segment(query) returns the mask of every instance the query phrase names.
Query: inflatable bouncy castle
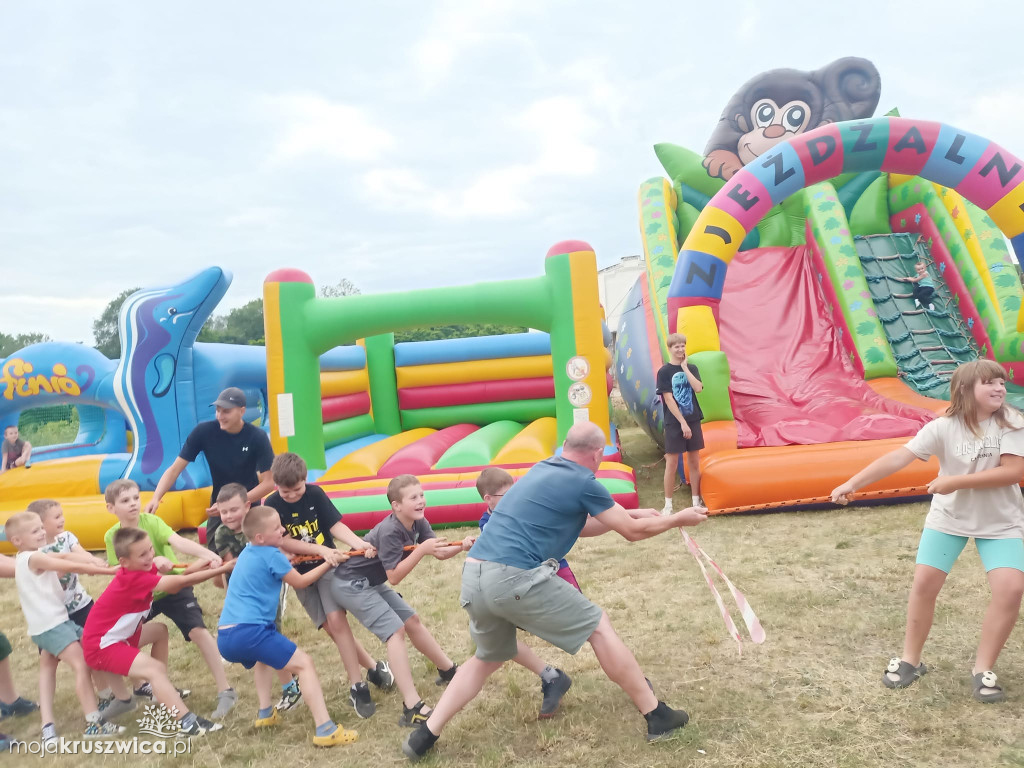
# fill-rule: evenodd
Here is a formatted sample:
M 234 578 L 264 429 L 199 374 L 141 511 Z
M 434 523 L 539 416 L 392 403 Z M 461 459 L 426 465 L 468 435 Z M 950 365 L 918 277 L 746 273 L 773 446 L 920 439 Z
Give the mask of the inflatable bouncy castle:
M 640 216 L 646 271 L 634 287 L 615 340 L 615 374 L 631 414 L 660 443 L 663 417 L 653 375 L 667 357 L 666 334 L 684 332 L 690 361 L 698 366 L 705 384 L 700 400 L 707 447 L 702 453 L 702 496 L 713 512 L 820 503 L 831 490 L 873 459 L 899 445 L 947 406 L 950 375 L 958 364 L 983 356 L 1000 362 L 1006 370 L 1010 403 L 1024 403 L 1024 320 L 1021 281 L 1003 235 L 1019 256 L 1024 252 L 1024 164 L 1010 152 L 980 136 L 951 126 L 892 115 L 871 118 L 881 90 L 878 73 L 869 61 L 847 57 L 813 73 L 779 69 L 753 78 L 731 100 L 703 155 L 665 143 L 654 148 L 671 179 L 652 178 L 640 188 Z M 918 463 L 867 489 L 881 498 L 911 495 L 936 474 L 936 467 Z M 924 303 L 914 298 L 918 263 L 935 292 Z
M 553 246 L 545 261 L 542 277 L 366 296 L 317 299 L 312 279 L 302 271 L 285 269 L 270 274 L 264 286 L 270 431 L 273 450 L 299 453 L 352 529 L 367 529 L 391 512 L 385 493 L 390 478 L 403 473 L 417 474 L 424 486 L 428 516 L 433 526 L 475 522 L 485 508 L 475 489 L 476 477 L 485 466 L 501 466 L 515 476 L 555 453 L 571 423 L 586 419 L 602 426 L 609 440 L 597 477 L 625 508 L 638 506 L 633 470 L 621 463 L 614 425 L 609 422 L 610 357 L 605 347 L 594 252 L 587 244 L 571 241 Z M 393 331 L 433 325 L 502 323 L 530 327 L 540 332 L 395 344 Z
M 31 466 L 0 473 L 0 521 L 37 498 L 57 498 L 64 508 L 67 528 L 77 534 L 85 547 L 103 547 L 103 533 L 112 523 L 101 493 L 108 483 L 121 477 L 135 480 L 143 491 L 152 491 L 164 470 L 176 457 L 186 436 L 198 422 L 214 418 L 212 403 L 222 388 L 231 385 L 244 388 L 252 404 L 246 417 L 258 419 L 265 396 L 265 358 L 261 347 L 195 343 L 200 329 L 227 290 L 232 276 L 213 266 L 175 285 L 140 290 L 124 301 L 118 318 L 122 352 L 120 360 L 110 360 L 94 349 L 78 344 L 51 342 L 28 346 L 0 362 L 0 425 L 18 425 L 21 413 L 57 405 L 75 407 L 80 425 L 76 438 L 65 444 L 33 446 Z M 190 465 L 160 506 L 160 514 L 174 528 L 193 527 L 206 519 L 210 480 L 204 461 Z

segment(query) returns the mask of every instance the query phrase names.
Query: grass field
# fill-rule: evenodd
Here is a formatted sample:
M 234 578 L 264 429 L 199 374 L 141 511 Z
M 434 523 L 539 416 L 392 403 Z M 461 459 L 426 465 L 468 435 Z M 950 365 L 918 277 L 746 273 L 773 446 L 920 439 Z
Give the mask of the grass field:
M 969 671 L 988 592 L 974 548 L 965 552 L 940 597 L 936 620 L 924 657 L 932 671 L 908 691 L 888 691 L 879 682 L 885 663 L 901 648 L 905 605 L 925 504 L 713 518 L 692 533 L 751 601 L 769 636 L 763 647 L 745 643 L 741 659 L 697 567 L 675 532 L 631 545 L 613 534 L 581 541 L 568 557 L 586 593 L 604 608 L 665 701 L 688 710 L 692 721 L 677 738 L 653 745 L 644 743 L 644 723 L 625 695 L 605 678 L 588 646 L 574 658 L 531 639 L 541 656 L 570 673 L 575 683 L 556 719 L 538 722 L 539 681 L 512 665 L 494 674 L 481 696 L 448 727 L 425 766 L 714 766 L 718 768 L 833 766 L 1024 766 L 1024 668 L 1020 632 L 1012 637 L 997 668 L 1009 698 L 1001 705 L 980 705 L 971 698 Z M 250 677 L 237 665 L 228 670 L 241 699 L 222 732 L 194 741 L 189 758 L 53 757 L 48 763 L 154 766 L 190 764 L 216 766 L 341 764 L 375 766 L 402 765 L 399 694 L 373 692 L 379 708 L 373 719 L 359 721 L 351 710 L 337 652 L 322 633 L 315 633 L 292 594 L 284 630 L 315 657 L 334 717 L 361 734 L 357 744 L 323 753 L 310 745 L 311 722 L 304 706 L 287 713 L 277 730 L 256 732 L 249 725 L 256 708 Z M 471 653 L 465 617 L 458 605 L 459 561 L 421 563 L 401 590 L 454 659 Z M 35 699 L 36 653 L 28 640 L 12 582 L 7 582 L 0 599 L 4 628 L 15 645 L 12 668 L 21 691 Z M 195 691 L 188 704 L 207 715 L 215 705 L 213 685 L 197 654 L 172 629 L 172 678 Z M 642 504 L 660 506 L 660 467 L 655 449 L 636 433 L 623 430 L 628 460 L 638 468 Z M 69 671 L 61 670 L 58 695 L 59 730 L 73 738 L 80 724 Z M 420 693 L 431 704 L 438 699 L 434 670 L 413 651 L 413 667 Z M 23 739 L 38 739 L 38 716 L 0 723 L 0 729 Z M 214 627 L 222 595 L 205 583 L 197 591 Z M 382 653 L 382 645 L 358 627 L 357 634 L 374 655 Z M 105 580 L 87 578 L 91 594 L 98 595 Z M 134 735 L 133 715 L 121 719 Z

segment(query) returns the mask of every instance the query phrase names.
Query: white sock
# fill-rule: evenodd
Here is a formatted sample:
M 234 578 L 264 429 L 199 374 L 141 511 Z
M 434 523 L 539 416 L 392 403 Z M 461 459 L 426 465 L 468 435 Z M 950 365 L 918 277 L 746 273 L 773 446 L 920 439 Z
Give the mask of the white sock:
M 673 505 L 673 501 L 671 497 L 666 497 L 664 506 L 671 509 Z

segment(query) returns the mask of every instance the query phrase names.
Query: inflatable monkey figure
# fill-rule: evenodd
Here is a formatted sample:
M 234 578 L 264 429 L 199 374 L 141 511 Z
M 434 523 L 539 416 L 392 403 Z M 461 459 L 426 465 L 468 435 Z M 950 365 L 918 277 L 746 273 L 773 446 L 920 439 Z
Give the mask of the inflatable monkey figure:
M 869 60 L 845 56 L 818 70 L 807 72 L 790 69 L 779 69 L 760 74 L 743 85 L 730 101 L 708 143 L 703 164 L 709 175 L 727 180 L 746 164 L 778 143 L 828 123 L 870 117 L 878 103 L 881 85 L 878 71 Z

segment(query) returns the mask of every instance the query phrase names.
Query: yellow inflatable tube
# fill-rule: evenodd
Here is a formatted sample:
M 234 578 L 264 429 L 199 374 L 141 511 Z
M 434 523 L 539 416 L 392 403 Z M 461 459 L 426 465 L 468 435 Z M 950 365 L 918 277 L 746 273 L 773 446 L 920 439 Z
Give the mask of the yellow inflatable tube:
M 318 482 L 366 476 L 376 475 L 382 466 L 395 452 L 408 445 L 437 431 L 432 428 L 419 428 L 397 434 L 359 449 L 341 459 L 324 473 Z
M 53 493 L 42 498 L 52 498 L 61 503 L 65 516 L 65 528 L 75 534 L 86 549 L 95 550 L 104 550 L 104 534 L 116 521 L 114 515 L 107 510 L 104 497 L 98 494 L 71 497 Z M 172 529 L 195 528 L 207 519 L 206 509 L 209 505 L 210 488 L 171 492 L 164 496 L 157 513 Z M 32 498 L 9 499 L 6 495 L 0 505 L 0 526 L 15 512 L 23 511 Z M 0 552 L 10 554 L 15 551 L 7 540 L 0 543 Z M 140 494 L 143 508 L 152 497 L 152 493 L 147 492 Z M 45 465 L 32 466 L 31 473 Z
M 368 391 L 369 385 L 366 368 L 357 371 L 325 372 L 320 373 L 321 387 L 321 397 L 327 397 L 339 396 Z
M 538 462 L 554 454 L 557 438 L 557 420 L 552 417 L 546 417 L 533 421 L 506 444 L 493 459 L 493 464 L 512 464 Z
M 548 355 L 521 357 L 453 363 L 430 364 L 417 366 L 403 366 L 395 368 L 398 388 L 464 383 L 468 382 L 545 377 L 553 375 L 552 358 Z

